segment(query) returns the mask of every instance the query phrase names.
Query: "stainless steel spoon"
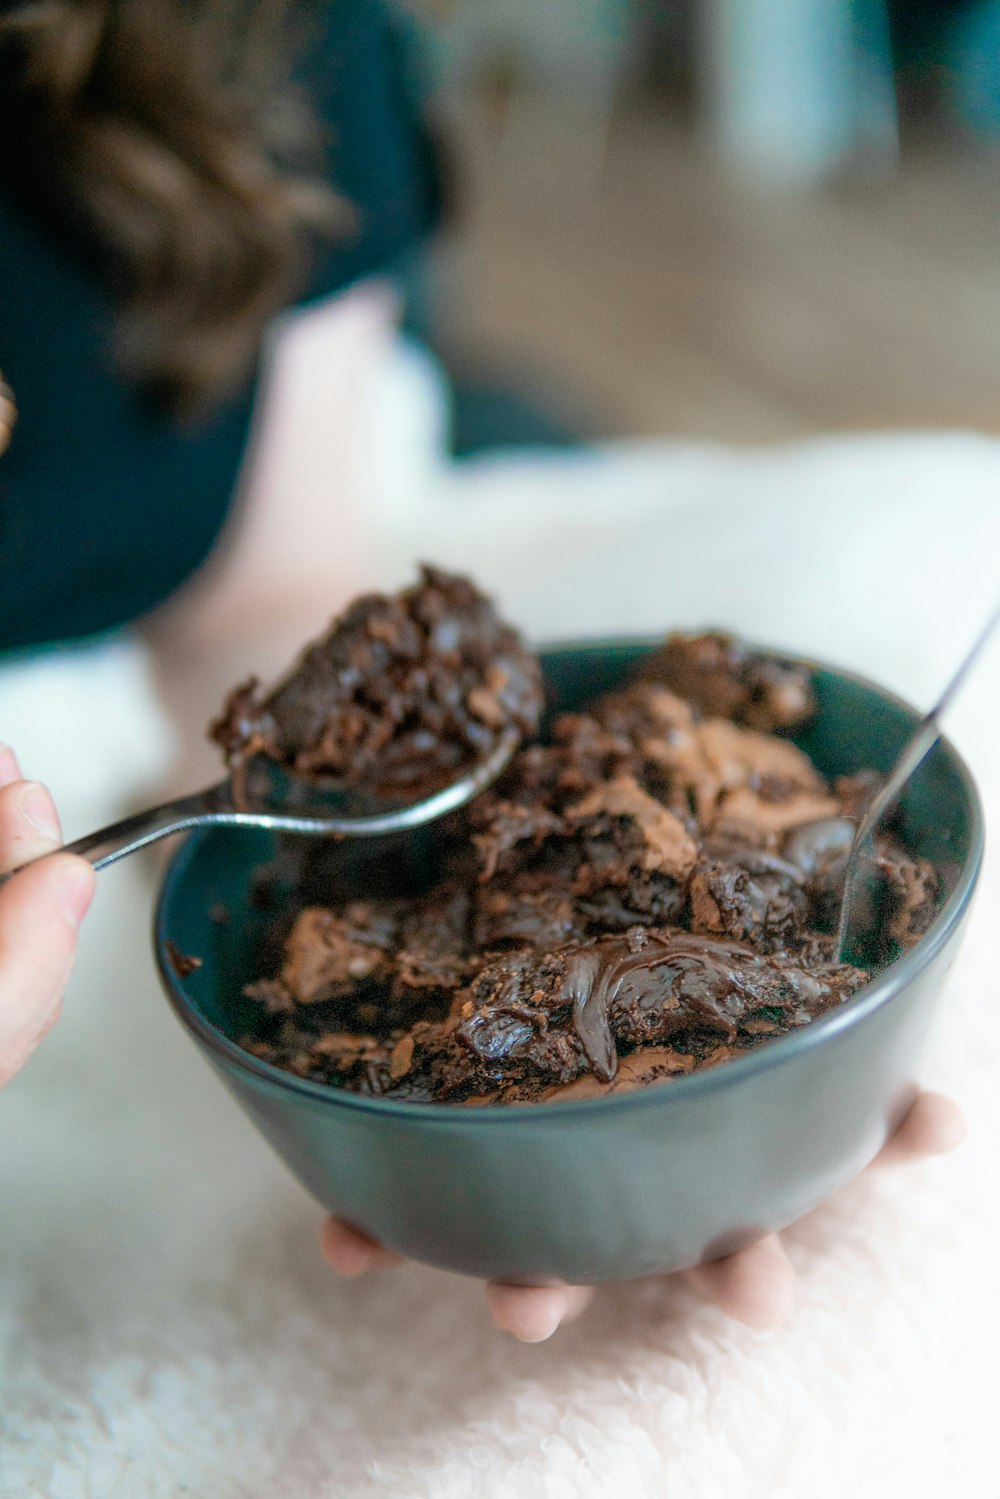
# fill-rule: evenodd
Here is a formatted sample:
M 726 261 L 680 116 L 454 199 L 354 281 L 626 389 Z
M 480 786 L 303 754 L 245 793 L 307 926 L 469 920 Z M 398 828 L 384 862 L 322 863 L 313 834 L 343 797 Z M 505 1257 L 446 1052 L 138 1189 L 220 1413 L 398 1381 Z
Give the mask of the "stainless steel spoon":
M 273 799 L 249 786 L 239 800 L 247 805 L 236 808 L 231 780 L 147 810 L 85 836 L 54 852 L 69 852 L 85 857 L 97 871 L 167 836 L 198 827 L 214 825 L 260 828 L 274 831 L 351 838 L 384 836 L 426 825 L 465 805 L 492 784 L 509 764 L 522 736 L 512 727 L 504 732 L 493 751 L 460 779 L 421 801 L 372 815 L 352 817 L 323 815 L 320 808 L 293 813 L 272 811 Z M 1 886 L 11 874 L 0 878 Z
M 875 831 L 888 809 L 899 796 L 910 777 L 941 736 L 941 719 L 1000 621 L 1000 604 L 990 617 L 936 703 L 926 715 L 899 755 L 887 780 L 858 826 L 849 852 L 837 930 L 836 954 L 843 961 L 845 953 L 854 949 L 859 937 L 868 931 L 870 920 L 870 904 L 865 896 L 864 874 Z

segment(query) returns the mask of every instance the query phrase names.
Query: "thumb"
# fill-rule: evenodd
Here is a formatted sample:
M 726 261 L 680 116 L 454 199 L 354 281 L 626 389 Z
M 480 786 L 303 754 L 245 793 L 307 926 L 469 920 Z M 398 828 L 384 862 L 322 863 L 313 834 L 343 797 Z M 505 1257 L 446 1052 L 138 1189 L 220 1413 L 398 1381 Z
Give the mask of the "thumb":
M 67 854 L 54 854 L 23 870 L 0 889 L 0 1085 L 17 1072 L 58 1016 L 62 995 L 75 955 L 78 926 L 93 899 L 95 872 L 86 861 Z

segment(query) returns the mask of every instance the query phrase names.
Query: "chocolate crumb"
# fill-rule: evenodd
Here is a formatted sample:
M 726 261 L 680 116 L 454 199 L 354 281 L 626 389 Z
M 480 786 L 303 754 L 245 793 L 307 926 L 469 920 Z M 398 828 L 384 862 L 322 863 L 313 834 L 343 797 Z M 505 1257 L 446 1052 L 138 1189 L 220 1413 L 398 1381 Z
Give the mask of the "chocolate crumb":
M 198 956 L 183 954 L 172 940 L 168 938 L 165 944 L 168 957 L 172 967 L 177 976 L 182 979 L 187 977 L 203 965 L 203 959 Z

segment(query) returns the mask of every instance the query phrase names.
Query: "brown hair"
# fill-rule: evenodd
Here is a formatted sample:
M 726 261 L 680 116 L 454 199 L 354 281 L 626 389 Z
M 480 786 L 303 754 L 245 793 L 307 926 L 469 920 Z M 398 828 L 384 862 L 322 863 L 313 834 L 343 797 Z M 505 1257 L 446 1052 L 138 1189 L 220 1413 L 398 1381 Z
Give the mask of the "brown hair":
M 0 85 L 7 93 L 4 109 L 17 149 L 27 142 L 31 173 L 67 228 L 84 236 L 118 304 L 116 350 L 122 372 L 176 410 L 190 410 L 230 392 L 248 374 L 266 321 L 300 286 L 315 231 L 331 233 L 350 225 L 350 210 L 308 166 L 318 141 L 316 124 L 289 80 L 294 34 L 301 21 L 294 0 L 16 0 L 0 18 Z

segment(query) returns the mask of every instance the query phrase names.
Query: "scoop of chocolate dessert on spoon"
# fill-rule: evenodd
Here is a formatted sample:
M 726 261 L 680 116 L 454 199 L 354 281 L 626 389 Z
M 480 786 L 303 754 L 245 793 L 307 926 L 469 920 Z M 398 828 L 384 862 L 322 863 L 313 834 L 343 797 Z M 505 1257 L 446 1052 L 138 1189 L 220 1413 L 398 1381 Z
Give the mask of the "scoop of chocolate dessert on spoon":
M 210 732 L 229 761 L 230 775 L 218 784 L 139 813 L 68 844 L 63 850 L 83 856 L 98 870 L 168 835 L 204 826 L 252 827 L 285 833 L 345 838 L 386 836 L 426 825 L 462 807 L 492 784 L 508 766 L 520 742 L 537 728 L 543 701 L 540 663 L 469 580 L 424 566 L 418 583 L 394 596 L 368 595 L 354 602 L 322 638 L 308 647 L 288 674 L 265 696 L 254 679 L 235 689 Z M 367 803 L 362 814 L 345 811 L 342 798 L 360 793 Z
M 867 867 L 871 861 L 875 833 L 890 807 L 895 803 L 913 774 L 940 738 L 941 720 L 1000 621 L 1000 608 L 998 604 L 935 704 L 922 720 L 900 753 L 886 780 L 858 825 L 848 855 L 836 934 L 836 955 L 844 961 L 848 952 L 856 952 L 863 941 L 879 929 L 883 913 L 881 903 L 870 900 L 866 884 Z

